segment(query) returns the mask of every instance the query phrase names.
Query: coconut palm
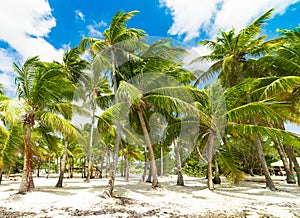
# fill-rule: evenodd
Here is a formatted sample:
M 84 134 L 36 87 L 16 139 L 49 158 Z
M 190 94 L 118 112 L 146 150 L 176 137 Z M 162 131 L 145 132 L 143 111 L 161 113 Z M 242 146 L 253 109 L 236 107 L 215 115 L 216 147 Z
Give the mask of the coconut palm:
M 201 79 L 207 79 L 219 72 L 219 77 L 221 80 L 224 87 L 231 87 L 244 81 L 249 75 L 249 65 L 251 62 L 248 57 L 259 57 L 271 51 L 276 45 L 277 39 L 273 40 L 265 41 L 266 36 L 260 36 L 261 29 L 266 20 L 271 16 L 273 9 L 271 9 L 260 17 L 255 20 L 248 26 L 237 33 L 233 30 L 227 32 L 221 31 L 221 37 L 218 37 L 216 41 L 206 40 L 199 42 L 199 44 L 207 46 L 212 50 L 211 54 L 197 58 L 195 61 L 206 60 L 215 62 L 208 70 L 207 72 L 203 74 Z M 263 152 L 261 140 L 259 136 L 255 134 L 255 140 L 258 154 L 266 179 L 266 186 L 272 190 L 275 190 L 273 182 L 270 176 L 266 161 Z M 250 122 L 254 125 L 256 125 L 257 120 L 250 118 Z M 251 102 L 251 98 L 247 98 L 246 104 Z M 259 78 L 259 75 L 255 76 Z
M 56 63 L 44 63 L 39 61 L 38 57 L 34 57 L 26 60 L 23 65 L 14 63 L 13 68 L 17 75 L 16 80 L 18 98 L 21 99 L 24 104 L 25 112 L 22 119 L 24 140 L 24 157 L 25 157 L 23 173 L 19 191 L 19 193 L 25 193 L 35 187 L 34 186 L 32 174 L 33 172 L 31 144 L 31 133 L 34 129 L 37 122 L 41 125 L 49 126 L 55 130 L 67 134 L 75 134 L 75 130 L 71 125 L 56 112 L 64 113 L 63 114 L 70 110 L 70 106 L 62 101 L 65 99 L 69 99 L 73 92 L 72 83 L 67 78 L 65 72 L 62 71 L 60 66 Z
M 78 87 L 86 82 L 86 77 L 87 77 L 85 72 L 89 67 L 90 65 L 88 61 L 82 59 L 78 47 L 75 47 L 65 51 L 63 55 L 63 62 L 62 64 L 58 63 L 58 64 L 61 68 L 61 70 L 65 73 L 67 78 L 72 82 L 74 86 Z M 66 136 L 64 140 L 64 146 L 63 153 L 61 161 L 61 167 L 58 181 L 56 185 L 56 187 L 62 187 L 67 156 L 67 153 L 69 141 L 68 136 Z M 72 108 L 73 110 L 63 114 L 65 119 L 69 120 L 72 118 L 73 112 L 76 108 L 73 104 Z M 73 99 L 71 98 L 70 100 L 75 100 L 79 97 L 74 94 Z
M 224 87 L 230 87 L 244 81 L 244 79 L 251 75 L 248 68 L 249 64 L 252 64 L 252 59 L 264 55 L 278 47 L 277 43 L 282 40 L 276 39 L 265 41 L 266 35 L 260 35 L 262 27 L 271 16 L 273 9 L 272 9 L 253 21 L 251 24 L 237 33 L 234 29 L 227 32 L 221 30 L 221 35 L 214 40 L 204 40 L 199 42 L 199 45 L 205 46 L 212 50 L 210 54 L 196 58 L 192 63 L 200 61 L 208 61 L 213 63 L 209 69 L 200 76 L 199 81 L 201 81 L 212 78 L 216 75 L 220 78 Z M 258 77 L 262 75 L 257 74 L 253 77 Z
M 152 180 L 152 187 L 154 188 L 159 186 L 157 171 L 152 143 L 149 132 L 149 115 L 154 114 L 148 112 L 152 111 L 157 112 L 167 115 L 174 112 L 180 114 L 191 115 L 197 111 L 187 99 L 188 94 L 186 86 L 176 86 L 176 80 L 161 74 L 152 74 L 142 74 L 135 77 L 131 84 L 124 81 L 121 82 L 116 96 L 119 98 L 118 103 L 107 109 L 99 118 L 99 125 L 103 126 L 110 122 L 118 120 L 122 126 L 133 126 L 138 126 L 144 137 L 144 140 L 149 152 Z
M 114 88 L 114 93 L 118 92 L 117 91 L 121 76 L 118 70 L 118 66 L 122 63 L 127 61 L 130 59 L 137 59 L 133 52 L 141 45 L 140 39 L 146 35 L 144 31 L 140 29 L 132 28 L 127 28 L 127 21 L 129 20 L 139 12 L 137 11 L 133 11 L 126 13 L 122 11 L 118 11 L 113 18 L 110 25 L 108 29 L 103 32 L 104 39 L 90 38 L 85 38 L 81 40 L 80 45 L 81 50 L 83 51 L 88 48 L 91 53 L 93 61 L 100 63 L 110 69 L 112 84 Z M 120 139 L 119 130 L 117 127 L 116 142 L 115 140 L 113 163 L 113 167 L 112 172 L 107 191 L 109 197 L 111 196 L 115 179 L 115 175 L 116 171 L 119 152 L 119 147 Z

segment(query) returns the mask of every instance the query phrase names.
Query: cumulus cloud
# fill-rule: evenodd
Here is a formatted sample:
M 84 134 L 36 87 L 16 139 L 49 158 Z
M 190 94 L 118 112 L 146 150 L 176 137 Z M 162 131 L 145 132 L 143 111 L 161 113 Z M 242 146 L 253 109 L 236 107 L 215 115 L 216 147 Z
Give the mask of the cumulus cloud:
M 107 23 L 103 21 L 101 21 L 98 23 L 94 22 L 93 24 L 87 26 L 88 32 L 88 36 L 91 37 L 97 37 L 102 38 L 103 36 L 102 32 L 100 30 L 101 27 L 106 27 L 107 25 Z
M 173 23 L 168 32 L 169 34 L 174 35 L 185 36 L 184 40 L 187 41 L 199 37 L 201 31 L 213 38 L 219 29 L 223 29 L 228 30 L 234 26 L 237 30 L 243 28 L 256 18 L 271 8 L 275 8 L 273 15 L 279 14 L 283 14 L 289 6 L 299 1 L 300 0 L 287 0 L 283 1 L 265 0 L 251 0 L 246 1 L 236 0 L 187 0 L 184 1 L 180 0 L 160 0 L 160 4 L 162 7 L 166 7 L 173 18 Z
M 79 10 L 75 10 L 75 15 L 76 19 L 78 19 L 84 22 L 85 22 L 85 15 Z
M 16 56 L 17 56 L 13 51 L 5 49 L 0 48 L 0 83 L 3 84 L 6 90 L 9 94 L 14 92 L 15 88 L 14 81 L 14 76 L 11 72 L 12 68 L 12 63 L 15 62 L 16 62 Z
M 51 13 L 51 9 L 48 2 L 44 0 L 9 0 L 4 1 L 0 1 L 0 40 L 6 42 L 12 48 L 24 59 L 32 56 L 39 55 L 42 61 L 60 60 L 62 55 L 63 50 L 57 49 L 46 40 L 48 34 L 57 23 Z

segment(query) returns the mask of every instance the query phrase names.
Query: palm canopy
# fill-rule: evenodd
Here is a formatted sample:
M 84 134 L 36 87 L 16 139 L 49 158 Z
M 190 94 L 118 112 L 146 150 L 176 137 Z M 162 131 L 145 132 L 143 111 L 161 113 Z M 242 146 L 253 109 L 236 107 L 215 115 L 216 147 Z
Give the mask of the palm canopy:
M 90 65 L 88 61 L 81 58 L 81 53 L 78 47 L 75 47 L 64 51 L 63 57 L 63 61 L 62 66 L 67 75 L 68 78 L 76 85 L 79 81 L 84 82 L 86 79 L 85 71 L 89 69 Z
M 200 45 L 207 46 L 211 50 L 210 54 L 196 58 L 192 63 L 205 60 L 213 63 L 207 71 L 201 75 L 201 80 L 212 78 L 218 73 L 220 73 L 219 77 L 223 82 L 224 86 L 227 87 L 234 85 L 242 81 L 247 75 L 243 71 L 243 67 L 247 62 L 250 57 L 260 57 L 273 49 L 274 46 L 278 40 L 273 40 L 265 41 L 266 35 L 260 35 L 262 26 L 264 25 L 266 20 L 270 18 L 273 10 L 273 8 L 255 20 L 248 26 L 237 33 L 234 29 L 227 32 L 221 30 L 221 36 L 214 41 L 212 40 L 204 40 L 199 42 Z
M 32 128 L 36 120 L 43 120 L 44 124 L 48 124 L 52 126 L 56 126 L 56 130 L 68 132 L 70 134 L 75 133 L 73 128 L 58 114 L 62 114 L 71 116 L 72 108 L 68 101 L 71 100 L 73 96 L 74 86 L 70 80 L 66 76 L 66 74 L 58 63 L 52 63 L 40 62 L 38 57 L 35 57 L 27 59 L 23 65 L 14 63 L 13 68 L 17 75 L 16 80 L 18 98 L 23 100 L 25 104 L 24 106 L 26 111 L 24 119 L 24 124 L 28 123 Z
M 90 38 L 86 38 L 82 39 L 79 46 L 81 51 L 84 52 L 87 48 L 91 53 L 93 62 L 102 66 L 106 66 L 107 70 L 111 70 L 111 75 L 114 87 L 116 92 L 118 84 L 120 80 L 121 76 L 117 69 L 119 65 L 130 60 L 135 60 L 139 58 L 133 53 L 138 49 L 144 46 L 141 40 L 146 35 L 144 31 L 140 29 L 132 28 L 127 28 L 127 22 L 134 16 L 139 12 L 137 11 L 132 11 L 126 13 L 122 11 L 118 11 L 113 18 L 109 27 L 103 32 L 104 39 Z

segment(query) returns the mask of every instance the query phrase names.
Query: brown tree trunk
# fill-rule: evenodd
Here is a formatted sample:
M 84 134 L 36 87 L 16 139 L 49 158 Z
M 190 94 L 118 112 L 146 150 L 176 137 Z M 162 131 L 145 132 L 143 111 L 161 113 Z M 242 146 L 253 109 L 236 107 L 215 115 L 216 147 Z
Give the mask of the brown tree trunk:
M 85 161 L 86 163 L 85 158 L 86 157 L 82 158 L 82 167 L 81 165 L 82 171 L 81 169 L 82 173 L 81 171 L 82 177 L 83 178 L 85 178 Z
M 289 157 L 291 163 L 292 162 L 294 165 L 294 167 L 297 174 L 297 178 L 298 186 L 300 186 L 300 167 L 295 155 L 291 146 L 287 145 L 285 148 L 286 148 L 286 151 Z
M 210 132 L 208 140 L 208 153 L 207 170 L 207 186 L 209 190 L 214 190 L 214 187 L 212 175 L 212 168 L 213 150 L 214 149 L 216 142 L 216 132 L 214 130 L 210 129 Z
M 265 158 L 263 151 L 263 149 L 260 138 L 259 137 L 256 133 L 255 136 L 255 142 L 257 149 L 259 159 L 261 164 L 262 170 L 266 180 L 266 188 L 268 188 L 273 191 L 277 190 L 271 178 L 267 164 Z
M 48 179 L 50 175 L 51 165 L 51 155 L 49 155 L 48 160 L 48 170 L 46 178 Z
M 24 126 L 25 131 L 24 136 L 24 164 L 22 177 L 18 193 L 23 194 L 24 194 L 34 188 L 34 185 L 32 173 L 33 169 L 32 164 L 31 145 L 30 146 L 31 136 L 31 128 L 30 124 L 28 124 Z
M 0 185 L 1 185 L 3 173 L 3 165 L 0 169 Z
M 287 183 L 290 184 L 294 184 L 296 183 L 295 178 L 292 172 L 288 161 L 285 152 L 284 154 L 284 149 L 282 144 L 279 142 L 280 141 L 274 140 L 274 142 L 276 146 L 278 152 L 283 163 L 286 173 L 287 179 Z
M 125 161 L 125 182 L 128 182 L 129 180 L 129 162 L 128 157 L 125 153 L 124 157 Z
M 142 177 L 142 181 L 144 182 L 146 178 L 148 165 L 147 158 L 147 148 L 145 145 L 144 150 L 144 168 Z
M 66 164 L 67 156 L 68 140 L 68 135 L 65 139 L 64 148 L 63 156 L 61 160 L 61 167 L 60 172 L 59 179 L 55 187 L 60 188 L 62 188 L 63 181 L 64 175 Z
M 215 173 L 213 180 L 213 183 L 216 184 L 221 184 L 220 174 L 219 167 L 217 159 L 217 152 L 214 157 Z
M 74 161 L 72 156 L 69 161 L 69 171 L 68 169 L 69 173 L 69 178 L 73 178 L 73 173 Z
M 177 167 L 177 185 L 180 186 L 184 186 L 184 182 L 182 172 L 181 162 L 181 158 L 178 146 L 177 141 L 175 138 L 173 141 L 175 155 L 176 159 Z
M 150 156 L 150 161 L 152 178 L 152 188 L 160 187 L 159 186 L 157 170 L 155 162 L 154 152 L 152 146 L 149 134 L 145 123 L 143 115 L 142 110 L 137 110 L 138 115 L 141 125 L 142 130 L 145 138 L 146 144 L 147 144 Z

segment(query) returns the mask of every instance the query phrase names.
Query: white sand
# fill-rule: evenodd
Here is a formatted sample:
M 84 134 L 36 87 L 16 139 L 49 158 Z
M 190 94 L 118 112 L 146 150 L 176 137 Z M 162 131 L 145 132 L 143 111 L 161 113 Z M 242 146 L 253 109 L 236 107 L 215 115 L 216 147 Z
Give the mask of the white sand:
M 115 196 L 119 198 L 109 199 L 100 198 L 102 193 L 107 184 L 108 179 L 92 179 L 90 183 L 85 183 L 83 179 L 79 178 L 71 179 L 64 179 L 64 186 L 62 189 L 54 188 L 58 178 L 34 178 L 36 188 L 31 192 L 25 195 L 17 195 L 20 178 L 16 181 L 5 179 L 0 186 L 0 210 L 11 212 L 15 211 L 22 212 L 33 212 L 36 214 L 23 214 L 24 217 L 73 217 L 81 215 L 85 217 L 209 217 L 282 217 L 286 218 L 293 217 L 300 217 L 300 187 L 294 184 L 286 184 L 283 177 L 273 177 L 276 187 L 280 190 L 273 192 L 264 188 L 263 177 L 249 177 L 247 178 L 255 181 L 245 181 L 238 185 L 232 185 L 227 182 L 225 178 L 222 178 L 222 184 L 215 186 L 216 190 L 212 192 L 206 188 L 206 180 L 203 178 L 184 177 L 185 181 L 185 187 L 180 187 L 176 186 L 176 176 L 168 176 L 158 177 L 163 188 L 155 189 L 151 189 L 151 184 L 139 182 L 141 176 L 134 176 L 128 183 L 124 182 L 124 178 L 118 177 L 116 183 Z M 19 215 L 11 216 L 12 217 L 18 217 Z M 5 215 L 0 213 L 0 217 Z

